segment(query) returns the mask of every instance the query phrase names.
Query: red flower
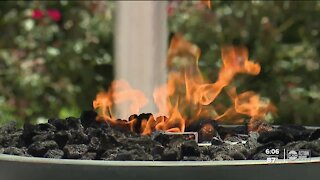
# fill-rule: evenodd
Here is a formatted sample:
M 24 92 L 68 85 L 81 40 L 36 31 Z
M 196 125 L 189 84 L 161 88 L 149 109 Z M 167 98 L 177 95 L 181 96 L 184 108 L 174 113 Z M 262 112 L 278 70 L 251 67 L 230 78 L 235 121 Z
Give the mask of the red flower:
M 40 9 L 37 9 L 33 10 L 32 14 L 32 18 L 38 20 L 42 18 L 43 18 L 44 14 L 43 13 Z
M 57 22 L 61 20 L 61 14 L 59 10 L 55 9 L 48 9 L 47 12 L 48 15 L 52 20 Z

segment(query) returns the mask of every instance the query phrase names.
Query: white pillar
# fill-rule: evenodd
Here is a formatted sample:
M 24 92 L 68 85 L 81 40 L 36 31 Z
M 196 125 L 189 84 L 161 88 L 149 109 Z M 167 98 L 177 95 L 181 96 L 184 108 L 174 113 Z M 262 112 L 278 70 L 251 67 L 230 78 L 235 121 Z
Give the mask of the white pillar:
M 116 79 L 122 79 L 127 81 L 132 87 L 143 91 L 146 96 L 150 101 L 146 107 L 141 112 L 149 112 L 154 113 L 158 111 L 154 104 L 152 95 L 154 88 L 166 82 L 166 64 L 167 38 L 167 28 L 166 1 L 116 1 L 116 20 L 115 43 L 116 50 L 115 57 L 115 75 Z M 127 108 L 123 107 L 116 107 L 117 115 L 121 118 L 126 118 L 130 115 Z

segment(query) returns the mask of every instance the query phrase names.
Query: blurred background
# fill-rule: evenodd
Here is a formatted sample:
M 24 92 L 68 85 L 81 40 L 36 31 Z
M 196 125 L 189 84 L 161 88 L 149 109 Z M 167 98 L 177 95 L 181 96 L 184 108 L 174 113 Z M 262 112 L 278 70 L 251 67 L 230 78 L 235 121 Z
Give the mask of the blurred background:
M 0 2 L 0 123 L 15 119 L 21 122 L 25 121 L 40 122 L 51 117 L 58 117 L 79 116 L 82 110 L 92 109 L 92 101 L 99 90 L 106 89 L 113 78 L 113 65 L 114 61 L 113 46 L 115 3 L 104 1 L 81 1 L 77 2 L 59 1 L 33 2 L 21 1 L 11 2 Z M 212 8 L 208 9 L 205 4 L 198 1 L 168 1 L 167 10 L 170 38 L 176 31 L 184 34 L 185 38 L 198 45 L 202 51 L 199 63 L 201 70 L 205 77 L 214 81 L 221 64 L 220 49 L 223 44 L 243 45 L 249 48 L 249 57 L 260 63 L 262 67 L 261 75 L 255 76 L 240 75 L 234 83 L 238 86 L 239 91 L 246 90 L 253 90 L 270 99 L 278 107 L 278 115 L 275 120 L 275 124 L 288 123 L 311 125 L 320 125 L 320 66 L 320 1 L 314 1 L 285 1 L 277 2 L 255 1 L 251 2 L 229 1 L 212 1 Z

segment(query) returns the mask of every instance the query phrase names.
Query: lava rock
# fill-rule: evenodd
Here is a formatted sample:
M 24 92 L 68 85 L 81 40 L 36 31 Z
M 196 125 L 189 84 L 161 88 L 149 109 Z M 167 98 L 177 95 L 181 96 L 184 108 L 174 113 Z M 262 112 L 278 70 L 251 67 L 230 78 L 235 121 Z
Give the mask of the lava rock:
M 118 139 L 119 143 L 120 144 L 124 147 L 130 149 L 134 149 L 135 146 L 137 150 L 138 149 L 140 148 L 140 147 L 149 151 L 150 151 L 151 147 L 155 146 L 157 144 L 161 144 L 153 141 L 152 141 L 150 137 L 148 136 L 141 136 L 139 137 L 134 137 L 122 138 Z
M 31 156 L 27 153 L 27 149 L 25 148 L 9 147 L 8 148 L 4 148 L 2 153 L 5 154 L 11 155 L 24 156 L 30 157 Z
M 88 151 L 94 152 L 98 151 L 98 150 L 100 146 L 100 139 L 96 137 L 92 137 L 90 140 L 88 147 Z
M 33 136 L 32 139 L 33 142 L 42 141 L 50 140 L 54 140 L 55 134 L 55 133 L 51 131 L 47 131 L 49 132 Z
M 223 140 L 217 137 L 213 137 L 211 141 L 211 144 L 214 145 L 222 145 L 224 143 Z
M 73 129 L 69 130 L 68 136 L 68 140 L 67 144 L 87 144 L 87 143 L 89 140 L 88 136 L 85 134 L 83 129 L 82 128 L 80 129 L 76 129 L 78 130 Z
M 290 134 L 290 136 L 292 136 L 295 141 L 303 140 L 307 140 L 307 139 L 310 135 L 310 131 L 305 128 L 305 127 L 298 125 L 283 125 L 278 127 L 278 130 L 282 131 L 286 134 Z
M 250 131 L 249 136 L 247 140 L 245 145 L 247 148 L 247 149 L 251 150 L 256 148 L 261 145 L 257 140 L 259 136 L 259 133 L 255 132 L 251 132 Z
M 55 127 L 57 131 L 66 130 L 67 130 L 67 125 L 65 120 L 54 118 L 52 118 L 48 120 L 49 121 L 47 122 Z
M 103 133 L 103 129 L 102 131 L 101 127 L 96 128 L 92 127 L 88 127 L 85 131 L 85 135 L 86 133 L 89 139 L 90 139 L 94 137 L 100 138 Z
M 115 137 L 111 135 L 107 134 L 103 134 L 100 139 L 100 142 L 99 151 L 103 151 L 114 148 L 119 143 Z
M 81 120 L 77 118 L 73 117 L 69 117 L 67 118 L 66 119 L 66 124 L 68 129 L 75 129 L 75 130 L 79 129 L 83 129 L 83 127 L 81 123 Z
M 166 161 L 175 161 L 180 159 L 181 157 L 180 150 L 176 147 L 172 147 L 174 148 L 166 148 L 163 152 L 161 160 Z
M 318 130 L 314 130 L 310 135 L 308 138 L 309 141 L 311 141 L 315 140 L 320 139 L 320 129 L 316 129 Z
M 253 154 L 255 155 L 251 158 L 254 160 L 267 160 L 268 157 L 269 156 L 265 154 L 267 153 L 256 153 L 258 154 Z
M 152 148 L 151 152 L 151 156 L 152 155 L 154 160 L 161 160 L 161 155 L 162 157 L 165 148 L 161 145 L 156 145 Z
M 97 153 L 93 152 L 88 152 L 84 154 L 81 158 L 83 160 L 95 160 L 97 155 Z
M 48 150 L 57 149 L 59 148 L 58 144 L 54 141 L 50 140 L 48 141 L 38 141 L 31 144 L 28 148 L 28 153 L 32 155 L 32 156 L 39 157 L 43 157 L 44 155 Z
M 64 152 L 62 150 L 58 149 L 54 149 L 52 150 L 48 150 L 44 155 L 45 158 L 50 158 L 59 159 L 63 158 Z
M 170 138 L 169 135 L 162 133 L 164 132 L 158 131 L 156 131 L 151 134 L 151 139 L 160 143 L 164 146 L 165 146 L 170 142 Z
M 13 133 L 17 130 L 16 126 L 17 128 L 17 122 L 15 121 L 9 121 L 9 122 L 1 126 L 0 127 L 0 132 L 1 136 L 3 134 L 9 134 Z
M 112 148 L 114 149 L 109 149 L 107 150 L 99 156 L 97 154 L 97 158 L 103 160 L 115 160 L 115 159 L 117 155 L 120 150 L 120 148 Z
M 90 111 L 83 111 L 80 117 L 81 123 L 85 129 L 86 128 L 87 128 L 94 123 L 98 122 L 96 120 L 97 113 L 94 111 L 88 110 Z
M 42 124 L 38 124 L 36 125 L 36 129 L 35 129 L 37 134 L 44 134 L 44 133 L 49 131 L 54 132 L 56 131 L 56 127 L 53 125 L 49 123 L 40 123 Z
M 194 156 L 186 156 L 184 157 L 183 157 L 182 161 L 202 161 L 204 160 L 200 157 Z
M 22 131 L 20 130 L 19 130 L 15 132 L 14 131 L 10 131 L 9 133 L 0 134 L 0 147 L 19 147 L 23 146 L 23 142 L 21 140 Z
M 125 161 L 126 160 L 133 160 L 133 154 L 129 151 L 123 150 L 118 153 L 117 154 L 115 160 Z
M 294 138 L 292 134 L 286 133 L 284 131 L 278 130 L 274 130 L 272 131 L 268 131 L 262 132 L 257 140 L 260 143 L 267 143 L 273 141 L 281 141 L 286 144 L 290 142 L 294 141 Z
M 50 140 L 53 138 L 52 135 L 56 130 L 55 126 L 51 125 L 53 124 L 45 123 L 40 124 L 35 125 L 29 124 L 24 124 L 24 127 L 21 139 L 24 143 L 23 145 L 28 147 L 31 144 L 37 141 L 41 141 Z M 34 136 L 38 136 L 36 137 L 33 139 Z
M 181 155 L 184 156 L 200 156 L 200 150 L 198 144 L 193 140 L 189 140 L 184 142 L 183 143 L 181 146 Z
M 227 154 L 225 153 L 219 152 L 221 153 L 216 154 L 212 160 L 218 161 L 229 160 L 235 160 Z
M 65 157 L 71 159 L 80 159 L 88 150 L 88 149 L 87 145 L 83 144 L 69 144 L 71 145 L 67 145 L 63 148 L 64 154 Z
M 145 151 L 145 150 L 141 148 L 139 149 L 134 149 L 130 151 L 134 154 L 133 159 L 133 160 L 138 161 L 151 161 L 153 160 L 153 156 Z
M 61 149 L 65 146 L 67 142 L 69 137 L 71 136 L 69 132 L 64 130 L 62 130 L 60 131 L 56 133 L 55 132 L 54 140 L 56 141 L 60 148 Z

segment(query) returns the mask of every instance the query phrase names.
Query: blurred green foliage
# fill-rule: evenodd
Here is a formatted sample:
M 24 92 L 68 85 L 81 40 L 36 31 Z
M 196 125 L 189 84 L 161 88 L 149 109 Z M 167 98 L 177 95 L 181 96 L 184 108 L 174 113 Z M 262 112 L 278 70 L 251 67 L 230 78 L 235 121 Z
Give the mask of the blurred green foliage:
M 113 15 L 115 3 L 104 1 L 80 1 L 76 2 L 68 1 L 22 1 L 12 2 L 0 2 L 0 122 L 15 118 L 20 120 L 33 121 L 51 117 L 79 116 L 81 110 L 90 109 L 92 100 L 99 89 L 105 88 L 112 79 L 113 45 Z M 259 1 L 249 2 L 223 1 L 212 1 L 212 9 L 208 9 L 204 4 L 194 1 L 170 1 L 168 5 L 169 29 L 171 33 L 180 32 L 188 39 L 199 46 L 203 52 L 200 61 L 200 67 L 203 73 L 214 82 L 218 69 L 221 65 L 220 52 L 221 46 L 225 44 L 243 45 L 248 47 L 250 58 L 260 63 L 263 71 L 257 76 L 240 75 L 235 82 L 239 91 L 252 90 L 259 92 L 262 96 L 270 98 L 278 108 L 278 115 L 277 123 L 316 124 L 320 125 L 319 115 L 320 97 L 320 73 L 319 69 L 320 51 L 320 1 L 314 1 L 301 2 L 295 1 Z M 54 19 L 48 14 L 51 9 L 58 11 L 62 18 Z M 35 16 L 36 11 L 41 11 L 40 15 Z

